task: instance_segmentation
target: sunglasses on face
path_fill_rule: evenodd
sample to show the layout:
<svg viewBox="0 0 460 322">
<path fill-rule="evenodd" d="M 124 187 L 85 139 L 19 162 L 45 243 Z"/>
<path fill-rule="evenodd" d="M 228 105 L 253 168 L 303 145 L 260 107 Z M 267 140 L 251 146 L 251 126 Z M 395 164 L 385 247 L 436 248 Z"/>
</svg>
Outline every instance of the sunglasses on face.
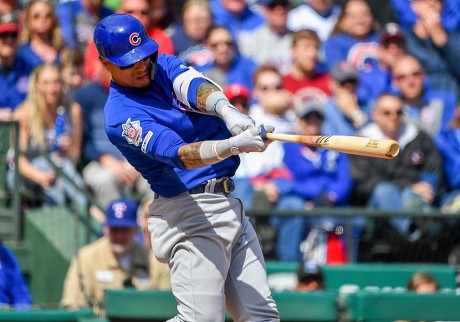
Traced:
<svg viewBox="0 0 460 322">
<path fill-rule="evenodd" d="M 405 74 L 395 75 L 395 79 L 398 81 L 402 81 L 407 79 L 410 78 L 414 78 L 414 77 L 418 78 L 422 76 L 423 74 L 423 72 L 421 71 L 416 71 L 414 72 Z"/>
<path fill-rule="evenodd" d="M 144 15 L 148 15 L 149 13 L 149 11 L 147 10 L 139 10 L 133 9 L 129 9 L 124 13 L 132 15 L 135 14 Z"/>
<path fill-rule="evenodd" d="M 219 41 L 221 42 L 210 43 L 210 47 L 212 48 L 216 48 L 221 45 L 223 45 L 227 47 L 229 47 L 233 46 L 233 42 L 231 41 Z"/>
<path fill-rule="evenodd" d="M 403 111 L 404 110 L 400 109 L 395 111 L 386 110 L 382 111 L 382 114 L 385 116 L 396 115 L 397 117 L 401 117 L 403 115 Z"/>
<path fill-rule="evenodd" d="M 283 89 L 283 86 L 280 84 L 278 84 L 273 86 L 267 85 L 261 85 L 257 87 L 262 91 L 278 91 Z"/>
<path fill-rule="evenodd" d="M 18 35 L 18 33 L 16 32 L 5 32 L 0 34 L 0 39 L 17 39 Z"/>
</svg>

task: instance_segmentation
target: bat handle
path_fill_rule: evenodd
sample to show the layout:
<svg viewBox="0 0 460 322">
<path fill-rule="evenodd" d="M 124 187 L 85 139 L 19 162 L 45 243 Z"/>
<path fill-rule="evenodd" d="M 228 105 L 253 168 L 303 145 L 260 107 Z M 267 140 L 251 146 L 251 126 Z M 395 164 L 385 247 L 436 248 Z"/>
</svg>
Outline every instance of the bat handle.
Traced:
<svg viewBox="0 0 460 322">
<path fill-rule="evenodd" d="M 268 140 L 267 135 L 267 133 L 263 124 L 261 124 L 260 127 L 260 134 L 259 134 L 264 141 Z"/>
</svg>

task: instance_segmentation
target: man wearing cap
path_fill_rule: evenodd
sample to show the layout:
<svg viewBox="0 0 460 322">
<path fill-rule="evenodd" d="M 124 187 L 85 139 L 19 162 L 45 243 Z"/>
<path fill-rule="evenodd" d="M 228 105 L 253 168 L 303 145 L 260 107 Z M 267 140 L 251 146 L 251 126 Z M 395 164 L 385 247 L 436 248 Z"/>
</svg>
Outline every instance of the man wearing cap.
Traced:
<svg viewBox="0 0 460 322">
<path fill-rule="evenodd" d="M 253 30 L 242 33 L 238 43 L 240 51 L 243 55 L 253 59 L 259 65 L 270 64 L 278 67 L 282 74 L 286 74 L 289 70 L 292 64 L 291 59 L 290 50 L 292 38 L 292 34 L 288 29 L 286 23 L 289 10 L 291 6 L 289 0 L 258 0 L 257 2 L 261 7 L 261 11 L 265 18 L 266 23 Z"/>
<path fill-rule="evenodd" d="M 29 72 L 23 67 L 27 65 L 16 56 L 19 43 L 18 38 L 19 26 L 13 15 L 7 14 L 0 14 L 0 94 L 0 120 L 10 120 L 12 116 L 12 112 L 25 98 L 27 91 L 27 87 Z"/>
<path fill-rule="evenodd" d="M 104 290 L 108 288 L 115 288 L 134 287 L 138 289 L 148 289 L 152 288 L 163 289 L 170 289 L 169 270 L 167 265 L 159 263 L 151 251 L 143 245 L 134 241 L 138 229 L 137 216 L 138 205 L 135 201 L 124 198 L 114 200 L 107 208 L 104 228 L 105 236 L 81 249 L 72 260 L 65 279 L 61 305 L 67 308 L 77 308 L 100 305 L 104 295 Z"/>
<path fill-rule="evenodd" d="M 284 144 L 284 164 L 290 174 L 289 179 L 274 180 L 280 195 L 277 208 L 281 210 L 300 210 L 311 209 L 315 207 L 330 207 L 347 205 L 352 186 L 351 177 L 349 173 L 348 155 L 333 151 L 306 146 L 301 144 L 288 142 Z M 272 217 L 271 223 L 277 230 L 278 235 L 277 242 L 277 258 L 281 261 L 297 261 L 303 258 L 300 248 L 300 244 L 312 227 L 318 226 L 327 231 L 333 230 L 339 221 L 335 218 L 325 217 L 313 218 L 301 216 Z M 298 119 L 297 125 L 300 135 L 321 135 L 321 127 L 324 121 L 323 104 L 313 101 L 297 106 L 296 111 Z M 311 256 L 311 260 L 319 264 L 326 262 L 326 257 L 316 256 L 312 253 L 306 255 Z"/>
<path fill-rule="evenodd" d="M 359 82 L 359 74 L 355 67 L 349 63 L 344 61 L 334 66 L 331 70 L 331 77 L 332 75 L 331 86 L 333 96 L 326 102 L 324 110 L 325 121 L 323 125 L 322 131 L 324 135 L 354 135 L 356 131 L 369 122 L 372 105 L 367 101 L 357 96 L 357 89 Z"/>
</svg>

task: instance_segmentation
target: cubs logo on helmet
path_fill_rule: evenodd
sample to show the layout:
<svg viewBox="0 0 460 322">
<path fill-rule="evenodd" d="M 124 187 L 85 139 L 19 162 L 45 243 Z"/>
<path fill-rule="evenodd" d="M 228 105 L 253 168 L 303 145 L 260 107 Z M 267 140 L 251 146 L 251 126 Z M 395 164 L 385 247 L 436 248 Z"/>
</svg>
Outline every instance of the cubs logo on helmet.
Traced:
<svg viewBox="0 0 460 322">
<path fill-rule="evenodd" d="M 104 58 L 116 65 L 122 67 L 132 65 L 148 57 L 158 53 L 158 44 L 152 39 L 148 35 L 145 28 L 139 20 L 132 16 L 127 14 L 112 14 L 99 22 L 94 31 L 94 41 L 100 57 Z"/>
<path fill-rule="evenodd" d="M 141 39 L 139 33 L 135 32 L 136 33 L 132 33 L 129 38 L 129 42 L 134 46 L 138 46 L 141 42 Z"/>
</svg>

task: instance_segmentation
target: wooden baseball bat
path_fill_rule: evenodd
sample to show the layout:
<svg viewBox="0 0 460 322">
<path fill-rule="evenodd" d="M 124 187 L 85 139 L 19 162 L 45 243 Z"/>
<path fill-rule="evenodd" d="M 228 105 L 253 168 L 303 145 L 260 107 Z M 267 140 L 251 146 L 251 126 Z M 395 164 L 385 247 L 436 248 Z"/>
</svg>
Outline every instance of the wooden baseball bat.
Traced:
<svg viewBox="0 0 460 322">
<path fill-rule="evenodd" d="M 377 139 L 365 137 L 353 136 L 339 136 L 341 135 L 323 136 L 293 135 L 288 134 L 266 133 L 267 139 L 298 143 L 310 146 L 313 146 L 335 151 L 363 156 L 390 159 L 395 158 L 399 152 L 399 145 L 395 140 L 383 139 Z"/>
</svg>

